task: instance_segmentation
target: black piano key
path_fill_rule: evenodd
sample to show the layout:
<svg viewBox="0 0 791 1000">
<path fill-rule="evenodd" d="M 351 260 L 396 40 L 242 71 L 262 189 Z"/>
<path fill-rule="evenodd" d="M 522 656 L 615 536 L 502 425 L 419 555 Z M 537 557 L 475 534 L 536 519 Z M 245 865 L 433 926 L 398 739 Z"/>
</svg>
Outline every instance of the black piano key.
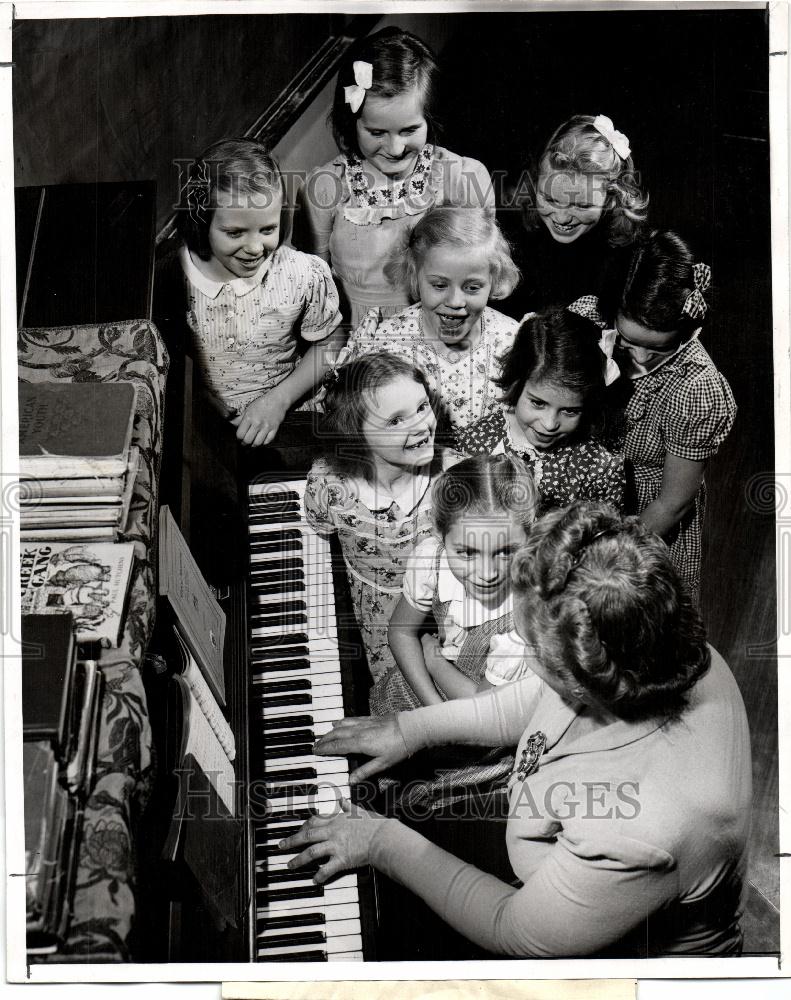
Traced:
<svg viewBox="0 0 791 1000">
<path fill-rule="evenodd" d="M 312 912 L 278 916 L 274 915 L 266 918 L 266 929 L 295 928 L 303 926 L 310 926 L 326 923 L 326 917 L 323 912 Z"/>
<path fill-rule="evenodd" d="M 250 512 L 248 519 L 249 524 L 275 524 L 298 523 L 302 520 L 299 509 L 287 511 L 286 510 L 273 513 L 256 513 Z"/>
<path fill-rule="evenodd" d="M 275 771 L 267 773 L 265 780 L 267 784 L 273 783 L 292 782 L 302 781 L 308 779 L 314 779 L 318 777 L 315 768 L 307 767 L 298 767 L 275 772 Z"/>
<path fill-rule="evenodd" d="M 264 958 L 266 962 L 290 962 L 294 961 L 305 962 L 328 962 L 327 952 L 318 951 L 300 952 L 290 955 L 268 955 Z"/>
<path fill-rule="evenodd" d="M 300 933 L 294 932 L 290 934 L 274 935 L 267 937 L 262 937 L 258 942 L 258 948 L 262 949 L 276 948 L 284 946 L 293 946 L 311 944 L 321 944 L 326 943 L 326 934 L 320 931 L 309 931 Z"/>
<path fill-rule="evenodd" d="M 256 607 L 256 613 L 271 615 L 278 614 L 284 614 L 296 612 L 302 612 L 307 610 L 307 606 L 305 600 L 293 599 L 292 600 L 273 602 L 267 602 Z"/>
<path fill-rule="evenodd" d="M 266 886 L 271 886 L 273 890 L 282 891 L 278 887 L 280 883 L 303 879 L 307 884 L 319 870 L 317 864 L 298 869 L 288 869 L 280 871 L 265 871 L 256 873 L 256 891 L 266 891 Z"/>
<path fill-rule="evenodd" d="M 320 898 L 324 897 L 324 887 L 314 884 L 294 887 L 286 889 L 276 889 L 268 890 L 256 888 L 256 905 L 261 908 L 273 902 L 293 899 Z"/>
<path fill-rule="evenodd" d="M 267 560 L 260 565 L 266 568 L 267 573 L 291 572 L 303 569 L 304 561 L 294 556 L 289 556 L 282 559 L 275 559 Z"/>
<path fill-rule="evenodd" d="M 255 493 L 248 491 L 248 500 L 250 504 L 284 502 L 299 502 L 299 495 L 296 491 L 289 489 L 280 489 L 277 485 L 273 485 L 271 490 Z"/>
<path fill-rule="evenodd" d="M 317 784 L 273 785 L 266 784 L 266 789 L 269 799 L 273 799 L 296 796 L 312 796 L 318 794 L 318 788 Z"/>
<path fill-rule="evenodd" d="M 259 586 L 254 575 L 251 581 L 251 585 L 254 595 L 266 595 L 270 594 L 277 595 L 287 593 L 305 592 L 305 586 L 302 581 L 302 574 L 299 574 L 299 578 L 294 577 L 292 582 L 265 583 Z"/>
<path fill-rule="evenodd" d="M 283 632 L 271 636 L 263 637 L 254 637 L 253 641 L 255 642 L 254 655 L 261 649 L 302 644 L 305 648 L 309 640 L 306 633 L 293 633 Z M 278 655 L 282 655 L 282 650 Z"/>
<path fill-rule="evenodd" d="M 267 511 L 271 512 L 300 510 L 300 502 L 298 497 L 290 498 L 269 498 L 271 497 L 260 498 L 252 497 L 250 500 L 249 509 L 253 511 Z"/>
<path fill-rule="evenodd" d="M 312 742 L 305 744 L 290 744 L 274 747 L 270 747 L 266 753 L 267 759 L 273 760 L 285 757 L 300 756 L 305 756 L 314 752 L 314 746 Z"/>
<path fill-rule="evenodd" d="M 296 677 L 291 679 L 265 682 L 258 685 L 255 689 L 256 694 L 261 693 L 265 696 L 281 692 L 303 690 L 310 690 L 312 686 L 309 678 L 305 677 Z"/>
<path fill-rule="evenodd" d="M 263 830 L 259 829 L 258 834 L 259 839 L 269 842 L 274 841 L 278 842 L 296 833 L 301 829 L 300 825 L 285 827 L 273 827 Z"/>
<path fill-rule="evenodd" d="M 308 673 L 310 669 L 310 661 L 302 657 L 284 660 L 271 660 L 257 665 L 255 671 L 256 674 L 260 673 L 265 675 L 268 672 L 272 672 L 284 670 L 291 670 L 299 672 Z"/>
<path fill-rule="evenodd" d="M 284 629 L 291 627 L 299 628 L 300 627 L 304 628 L 307 623 L 307 615 L 303 613 L 297 613 L 285 615 L 272 615 L 258 611 L 254 611 L 249 615 L 250 626 L 254 628 L 280 626 Z"/>
<path fill-rule="evenodd" d="M 294 715 L 268 719 L 258 719 L 257 724 L 264 729 L 295 729 L 308 727 L 312 727 L 314 719 L 312 715 Z"/>
<path fill-rule="evenodd" d="M 285 552 L 302 551 L 303 547 L 301 541 L 294 539 L 286 539 L 278 541 L 262 541 L 258 536 L 254 536 L 250 539 L 251 545 L 251 550 L 259 554 L 269 552 Z"/>
<path fill-rule="evenodd" d="M 308 729 L 292 730 L 286 733 L 276 733 L 268 734 L 266 739 L 267 745 L 271 746 L 274 751 L 279 745 L 285 744 L 300 743 L 312 748 L 307 752 L 312 752 L 313 744 L 315 741 L 315 736 L 312 730 Z"/>
<path fill-rule="evenodd" d="M 268 698 L 262 698 L 256 697 L 255 701 L 259 712 L 266 708 L 282 707 L 287 706 L 309 705 L 314 701 L 311 693 L 294 692 Z"/>
<path fill-rule="evenodd" d="M 281 813 L 277 816 L 273 816 L 258 823 L 256 828 L 260 829 L 270 827 L 272 823 L 302 823 L 316 814 L 316 809 L 310 806 L 306 806 L 287 812 Z"/>
<path fill-rule="evenodd" d="M 302 539 L 302 532 L 298 529 L 291 528 L 282 530 L 272 529 L 256 533 L 256 539 L 261 541 L 272 542 L 298 540 Z"/>
</svg>

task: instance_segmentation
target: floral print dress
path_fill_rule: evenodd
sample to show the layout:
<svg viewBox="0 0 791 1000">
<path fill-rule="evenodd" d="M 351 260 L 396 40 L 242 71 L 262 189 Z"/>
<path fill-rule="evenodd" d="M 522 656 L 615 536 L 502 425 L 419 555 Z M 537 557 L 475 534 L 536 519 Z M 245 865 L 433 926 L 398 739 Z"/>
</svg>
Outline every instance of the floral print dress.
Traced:
<svg viewBox="0 0 791 1000">
<path fill-rule="evenodd" d="M 352 329 L 356 328 L 370 308 L 379 308 L 385 316 L 401 312 L 411 301 L 406 287 L 394 288 L 384 275 L 384 267 L 391 253 L 424 215 L 435 206 L 446 205 L 494 208 L 494 191 L 488 171 L 478 160 L 461 156 L 443 148 L 426 144 L 418 155 L 414 170 L 408 178 L 380 187 L 371 185 L 370 167 L 356 156 L 340 154 L 331 161 L 311 171 L 299 196 L 308 232 L 306 249 L 329 262 L 345 298 L 344 311 L 349 315 Z"/>
<path fill-rule="evenodd" d="M 382 320 L 378 310 L 371 310 L 354 333 L 338 358 L 337 365 L 367 354 L 381 351 L 398 355 L 423 370 L 427 376 L 431 390 L 439 396 L 441 424 L 455 437 L 460 430 L 499 410 L 498 391 L 492 380 L 500 373 L 500 358 L 512 345 L 520 324 L 488 306 L 482 312 L 480 337 L 473 350 L 440 353 L 432 341 L 425 337 L 421 317 L 421 306 L 418 302 L 394 316 Z"/>
<path fill-rule="evenodd" d="M 501 407 L 494 413 L 467 429 L 457 442 L 458 451 L 464 455 L 495 454 L 515 454 L 522 458 L 532 470 L 541 501 L 539 516 L 551 510 L 565 507 L 577 500 L 599 501 L 607 503 L 619 510 L 623 510 L 625 499 L 625 476 L 623 456 L 611 452 L 595 439 L 571 439 L 546 452 L 515 444 L 511 436 L 505 409 Z"/>
<path fill-rule="evenodd" d="M 322 535 L 338 533 L 355 611 L 373 683 L 369 698 L 371 714 L 383 714 L 417 706 L 418 702 L 396 664 L 388 644 L 389 621 L 402 592 L 402 581 L 408 559 L 417 543 L 431 534 L 431 488 L 433 477 L 429 472 L 416 476 L 408 487 L 394 497 L 364 480 L 331 470 L 324 459 L 315 462 L 308 477 L 304 499 L 305 516 L 312 528 Z"/>
</svg>

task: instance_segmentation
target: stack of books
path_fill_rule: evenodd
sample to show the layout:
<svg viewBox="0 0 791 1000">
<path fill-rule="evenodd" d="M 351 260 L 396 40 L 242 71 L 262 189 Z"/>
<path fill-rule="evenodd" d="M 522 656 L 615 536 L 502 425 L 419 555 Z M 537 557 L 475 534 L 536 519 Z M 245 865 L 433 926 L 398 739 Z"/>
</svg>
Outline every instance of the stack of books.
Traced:
<svg viewBox="0 0 791 1000">
<path fill-rule="evenodd" d="M 135 386 L 128 382 L 65 382 L 61 383 L 19 383 L 20 520 L 22 540 L 57 539 L 110 540 L 125 531 L 140 458 L 138 447 L 131 445 L 135 410 Z"/>
<path fill-rule="evenodd" d="M 95 660 L 78 660 L 76 637 L 71 616 L 57 613 L 22 616 L 22 679 L 26 905 L 28 953 L 35 954 L 52 953 L 63 943 L 67 931 L 78 857 L 84 804 L 92 787 L 102 690 L 102 674 Z"/>
</svg>

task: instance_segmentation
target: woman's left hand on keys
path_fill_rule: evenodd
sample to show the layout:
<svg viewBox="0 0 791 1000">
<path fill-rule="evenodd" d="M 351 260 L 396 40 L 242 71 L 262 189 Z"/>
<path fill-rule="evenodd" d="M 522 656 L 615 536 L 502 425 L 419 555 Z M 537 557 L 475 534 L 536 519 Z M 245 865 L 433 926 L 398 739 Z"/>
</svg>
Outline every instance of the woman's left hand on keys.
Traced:
<svg viewBox="0 0 791 1000">
<path fill-rule="evenodd" d="M 276 390 L 272 390 L 249 404 L 241 415 L 231 421 L 237 428 L 236 436 L 241 443 L 254 447 L 258 447 L 269 444 L 274 438 L 288 411 L 288 405 L 279 395 Z"/>
<path fill-rule="evenodd" d="M 305 822 L 299 831 L 280 843 L 281 850 L 305 848 L 288 863 L 289 869 L 296 869 L 326 859 L 314 876 L 314 881 L 321 884 L 340 872 L 359 867 L 368 863 L 371 844 L 376 833 L 387 819 L 367 811 L 343 799 L 341 803 L 341 811 L 329 817 L 314 816 Z"/>
</svg>

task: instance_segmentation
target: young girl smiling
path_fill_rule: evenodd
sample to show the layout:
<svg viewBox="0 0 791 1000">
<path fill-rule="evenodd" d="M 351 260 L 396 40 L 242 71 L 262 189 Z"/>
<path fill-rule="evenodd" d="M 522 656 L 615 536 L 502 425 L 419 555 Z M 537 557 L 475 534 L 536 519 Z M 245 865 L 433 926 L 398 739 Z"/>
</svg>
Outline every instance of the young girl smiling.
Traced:
<svg viewBox="0 0 791 1000">
<path fill-rule="evenodd" d="M 357 617 L 373 683 L 369 698 L 372 714 L 382 714 L 415 702 L 390 652 L 386 628 L 399 597 L 406 561 L 417 543 L 431 532 L 431 485 L 442 459 L 433 448 L 436 420 L 426 376 L 401 358 L 385 354 L 371 354 L 338 368 L 329 374 L 322 434 L 329 446 L 323 457 L 314 463 L 307 481 L 304 503 L 307 521 L 321 534 L 338 533 Z"/>
<path fill-rule="evenodd" d="M 407 358 L 424 371 L 440 403 L 441 434 L 448 430 L 453 434 L 497 410 L 496 392 L 491 380 L 499 375 L 499 357 L 511 347 L 519 323 L 487 305 L 489 300 L 507 296 L 520 278 L 510 256 L 509 248 L 490 212 L 479 208 L 442 207 L 431 210 L 413 229 L 402 247 L 397 248 L 385 270 L 395 285 L 405 285 L 417 302 L 397 315 L 381 321 L 379 311 L 372 310 L 350 339 L 341 357 L 352 358 L 374 351 L 387 351 Z"/>
<path fill-rule="evenodd" d="M 308 229 L 307 248 L 329 262 L 345 294 L 353 329 L 371 307 L 380 308 L 384 316 L 396 313 L 410 303 L 406 285 L 391 286 L 382 271 L 392 249 L 426 212 L 438 204 L 494 206 L 494 194 L 488 172 L 479 161 L 461 156 L 433 144 L 433 111 L 438 71 L 434 54 L 420 38 L 392 26 L 369 36 L 351 50 L 339 72 L 330 120 L 340 155 L 309 174 L 301 197 Z"/>
<path fill-rule="evenodd" d="M 618 509 L 623 508 L 625 479 L 623 458 L 610 452 L 590 435 L 590 421 L 603 397 L 607 359 L 598 344 L 601 331 L 593 322 L 566 309 L 554 308 L 525 318 L 510 350 L 502 359 L 502 372 L 496 383 L 504 391 L 499 409 L 458 435 L 457 449 L 464 454 L 516 454 L 531 466 L 541 498 L 541 512 L 567 506 L 576 500 L 606 501 Z"/>
</svg>

